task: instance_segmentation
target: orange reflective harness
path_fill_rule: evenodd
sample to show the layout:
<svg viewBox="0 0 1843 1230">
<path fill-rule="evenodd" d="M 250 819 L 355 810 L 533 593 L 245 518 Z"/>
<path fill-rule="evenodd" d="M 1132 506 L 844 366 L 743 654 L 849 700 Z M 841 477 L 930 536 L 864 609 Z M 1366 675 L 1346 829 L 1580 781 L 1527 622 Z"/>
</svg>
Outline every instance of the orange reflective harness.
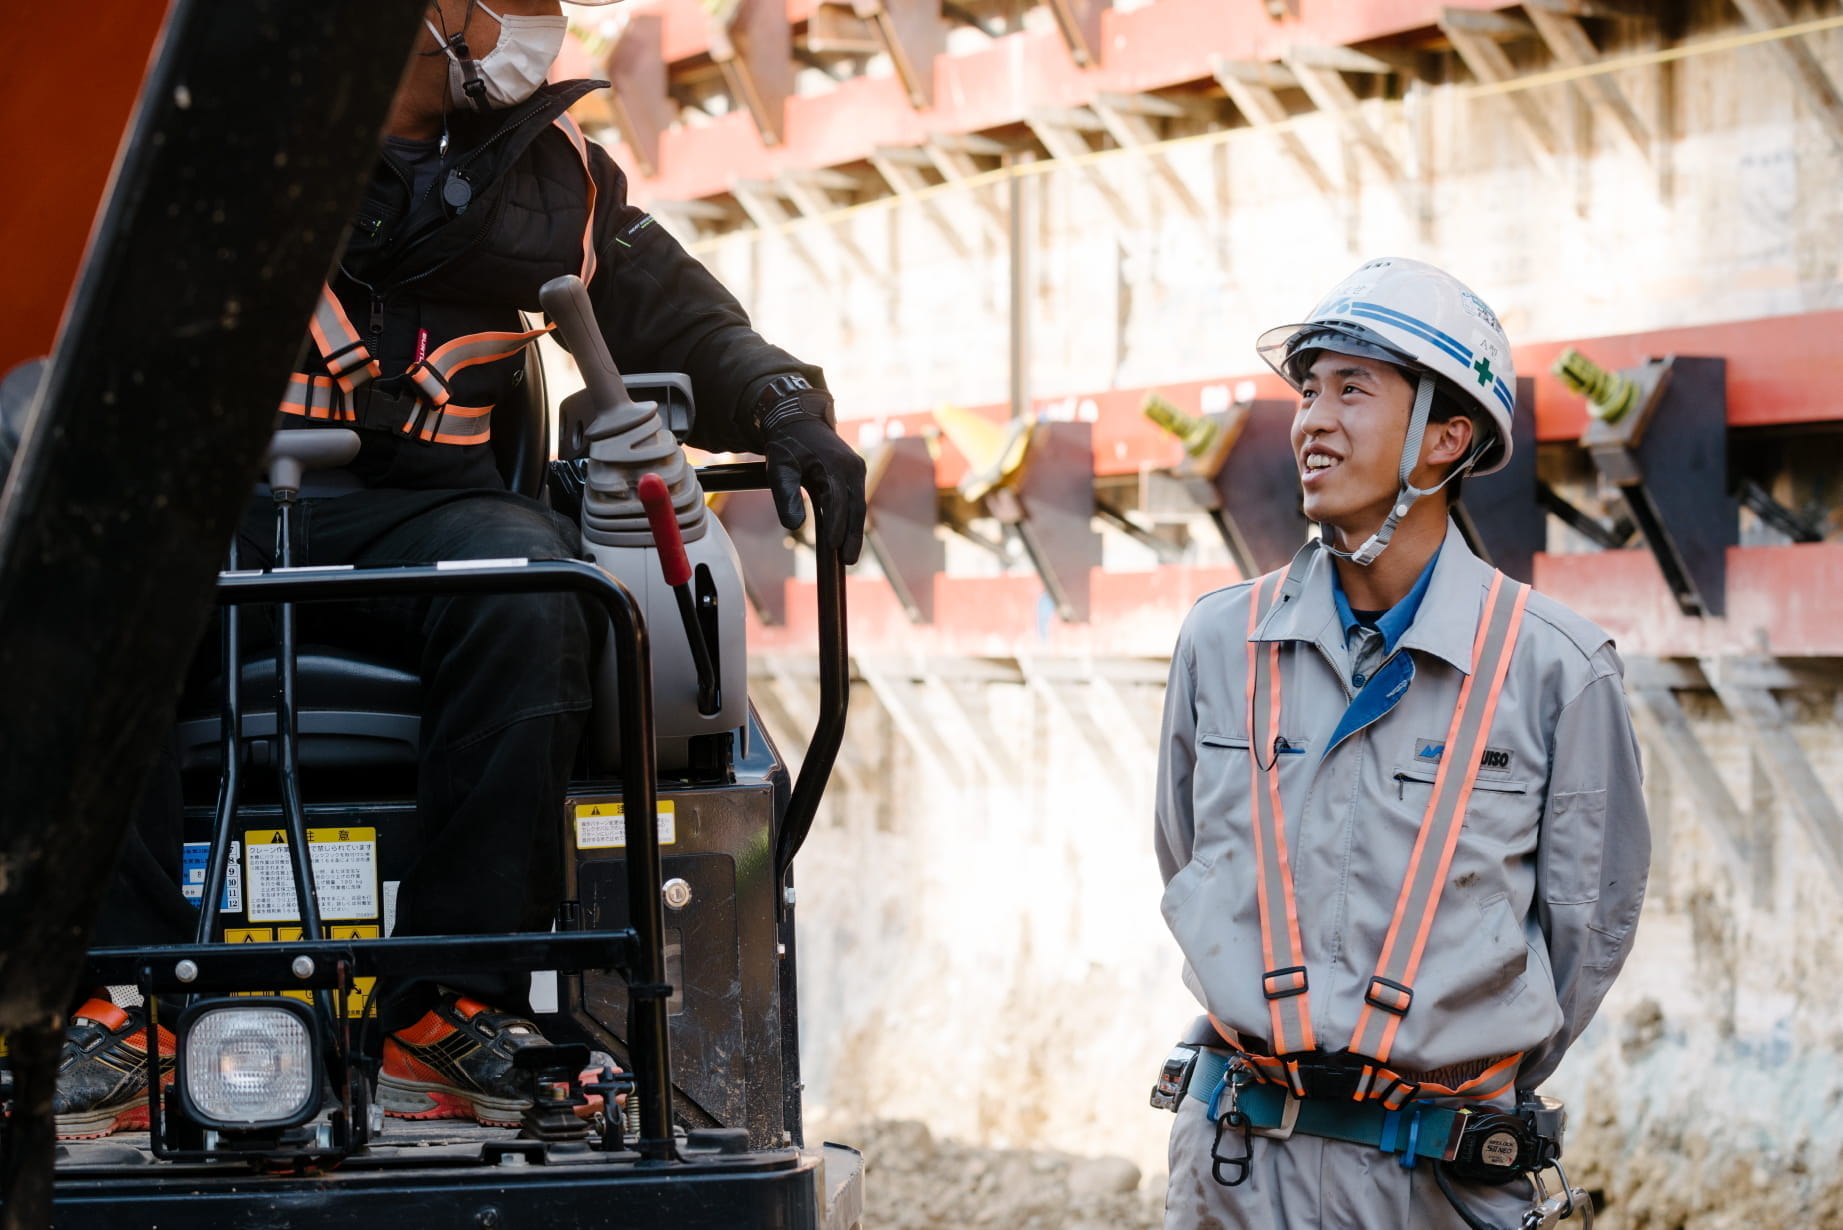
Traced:
<svg viewBox="0 0 1843 1230">
<path fill-rule="evenodd" d="M 403 434 L 431 443 L 470 445 L 489 441 L 493 406 L 463 406 L 452 401 L 451 380 L 466 368 L 512 357 L 555 327 L 547 323 L 543 328 L 521 332 L 479 332 L 455 337 L 415 360 L 403 374 L 414 393 L 407 416 L 394 427 Z M 348 423 L 360 422 L 356 394 L 383 374 L 378 361 L 329 285 L 324 286 L 309 325 L 309 334 L 326 367 L 326 374 L 293 373 L 279 411 L 311 419 Z M 587 221 L 583 235 L 581 277 L 585 284 L 592 280 L 596 267 L 593 233 L 597 189 L 590 165 L 586 138 L 566 113 L 552 121 L 570 140 L 582 163 L 587 189 Z"/>
<path fill-rule="evenodd" d="M 1487 1101 L 1509 1089 L 1522 1053 L 1502 1057 L 1453 1086 L 1408 1078 L 1387 1066 L 1398 1028 L 1414 1003 L 1413 985 L 1456 846 L 1528 598 L 1529 588 L 1495 571 L 1475 637 L 1469 674 L 1463 681 L 1436 778 L 1376 968 L 1348 1050 L 1331 1056 L 1318 1048 L 1311 1021 L 1308 978 L 1287 847 L 1279 777 L 1281 694 L 1278 640 L 1264 644 L 1256 639 L 1261 619 L 1296 581 L 1277 572 L 1256 579 L 1251 596 L 1248 629 L 1248 699 L 1257 898 L 1265 967 L 1262 989 L 1269 1005 L 1272 1055 L 1262 1055 L 1234 1046 L 1252 1071 L 1263 1080 L 1286 1086 L 1296 1097 L 1308 1097 L 1311 1071 L 1331 1066 L 1349 1077 L 1337 1085 L 1356 1101 L 1376 1100 L 1393 1111 L 1418 1096 L 1463 1096 Z M 1238 1035 L 1215 1020 L 1218 1030 L 1233 1046 Z"/>
</svg>

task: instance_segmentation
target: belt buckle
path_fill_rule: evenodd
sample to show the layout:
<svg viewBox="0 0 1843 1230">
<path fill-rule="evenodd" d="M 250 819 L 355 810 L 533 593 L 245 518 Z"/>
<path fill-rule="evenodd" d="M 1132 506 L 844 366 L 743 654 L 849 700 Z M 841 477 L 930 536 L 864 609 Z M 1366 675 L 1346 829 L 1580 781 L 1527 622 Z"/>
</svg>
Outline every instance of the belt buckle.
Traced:
<svg viewBox="0 0 1843 1230">
<path fill-rule="evenodd" d="M 1348 1052 L 1320 1053 L 1294 1060 L 1300 1085 L 1307 1097 L 1329 1101 L 1338 1100 L 1347 1101 L 1355 1098 L 1365 1063 Z"/>
</svg>

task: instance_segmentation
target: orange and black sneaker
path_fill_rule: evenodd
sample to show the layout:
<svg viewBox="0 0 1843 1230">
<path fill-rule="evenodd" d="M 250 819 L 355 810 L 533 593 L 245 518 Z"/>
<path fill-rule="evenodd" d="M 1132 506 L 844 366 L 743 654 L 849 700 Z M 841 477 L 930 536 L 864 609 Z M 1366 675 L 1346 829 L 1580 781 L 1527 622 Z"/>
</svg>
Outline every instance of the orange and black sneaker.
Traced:
<svg viewBox="0 0 1843 1230">
<path fill-rule="evenodd" d="M 550 1045 L 532 1021 L 497 1011 L 451 991 L 415 1024 L 386 1037 L 377 1099 L 387 1116 L 419 1120 L 468 1118 L 490 1126 L 517 1126 L 530 1102 L 522 1075 L 514 1069 L 513 1054 L 524 1047 Z"/>
<path fill-rule="evenodd" d="M 149 1126 L 147 1025 L 140 1007 L 122 1007 L 104 999 L 89 999 L 73 1014 L 60 1061 L 54 1105 L 57 1139 L 72 1140 L 101 1138 L 119 1130 L 145 1129 Z M 175 1038 L 167 1029 L 159 1028 L 157 1046 L 162 1085 L 171 1085 L 174 1074 Z"/>
</svg>

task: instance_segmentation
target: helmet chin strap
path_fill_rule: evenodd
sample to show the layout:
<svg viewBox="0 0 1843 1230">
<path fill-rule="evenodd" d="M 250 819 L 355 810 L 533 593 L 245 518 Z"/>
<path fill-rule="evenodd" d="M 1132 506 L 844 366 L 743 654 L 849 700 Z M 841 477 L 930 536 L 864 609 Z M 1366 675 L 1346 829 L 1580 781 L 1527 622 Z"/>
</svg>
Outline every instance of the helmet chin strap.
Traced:
<svg viewBox="0 0 1843 1230">
<path fill-rule="evenodd" d="M 1327 528 L 1321 524 L 1320 544 L 1332 555 L 1366 567 L 1372 564 L 1389 544 L 1398 525 L 1419 499 L 1438 491 L 1453 479 L 1471 468 L 1483 450 L 1477 448 L 1432 488 L 1419 489 L 1411 481 L 1411 474 L 1418 461 L 1435 387 L 1434 378 L 1423 373 L 1419 379 L 1399 466 L 1399 492 L 1389 513 L 1380 527 L 1353 553 L 1332 545 Z"/>
</svg>

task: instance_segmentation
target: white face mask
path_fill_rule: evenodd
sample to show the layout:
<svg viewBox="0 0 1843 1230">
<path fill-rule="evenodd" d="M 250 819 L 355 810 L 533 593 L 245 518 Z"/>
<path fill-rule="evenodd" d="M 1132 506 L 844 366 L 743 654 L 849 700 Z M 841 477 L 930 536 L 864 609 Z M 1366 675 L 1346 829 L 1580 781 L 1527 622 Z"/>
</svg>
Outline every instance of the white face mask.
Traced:
<svg viewBox="0 0 1843 1230">
<path fill-rule="evenodd" d="M 480 3 L 477 7 L 501 25 L 499 42 L 485 57 L 473 63 L 485 88 L 485 109 L 508 108 L 527 100 L 542 85 L 562 46 L 568 26 L 564 16 L 501 16 Z M 455 107 L 473 107 L 476 101 L 465 92 L 469 74 L 451 45 L 444 45 L 449 61 L 449 99 Z M 442 34 L 425 19 L 425 24 L 440 42 Z"/>
</svg>

